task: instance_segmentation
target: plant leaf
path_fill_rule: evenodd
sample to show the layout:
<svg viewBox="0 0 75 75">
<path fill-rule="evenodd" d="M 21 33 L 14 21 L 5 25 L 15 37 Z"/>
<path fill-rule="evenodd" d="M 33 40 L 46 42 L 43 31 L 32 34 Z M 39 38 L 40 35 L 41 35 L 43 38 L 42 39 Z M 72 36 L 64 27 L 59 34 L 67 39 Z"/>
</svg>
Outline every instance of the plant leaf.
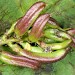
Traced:
<svg viewBox="0 0 75 75">
<path fill-rule="evenodd" d="M 7 30 L 5 29 L 9 29 L 12 23 L 19 19 L 19 18 L 23 16 L 33 3 L 34 3 L 38 1 L 42 1 L 46 2 L 47 5 L 45 9 L 42 13 L 50 13 L 52 17 L 56 19 L 63 28 L 72 27 L 72 28 L 75 27 L 75 0 L 0 0 L 0 35 L 1 35 Z M 41 70 L 33 71 L 32 69 L 26 68 L 17 67 L 13 66 L 5 65 L 4 64 L 0 62 L 0 74 L 5 75 L 11 75 L 9 74 L 14 75 L 41 75 L 39 74 L 44 75 L 74 75 L 75 73 L 75 51 L 74 51 L 72 52 L 71 52 L 62 60 L 58 62 L 51 64 L 52 66 L 45 64 L 47 65 L 41 66 L 43 67 L 39 69 Z M 75 49 L 71 49 L 74 50 L 75 50 Z M 48 69 L 47 67 L 48 65 Z"/>
</svg>

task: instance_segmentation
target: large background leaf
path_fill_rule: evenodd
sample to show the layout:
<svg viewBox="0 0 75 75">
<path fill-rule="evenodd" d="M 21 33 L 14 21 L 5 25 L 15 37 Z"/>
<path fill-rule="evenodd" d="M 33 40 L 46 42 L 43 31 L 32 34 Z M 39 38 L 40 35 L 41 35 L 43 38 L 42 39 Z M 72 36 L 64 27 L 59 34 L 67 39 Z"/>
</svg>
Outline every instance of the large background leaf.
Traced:
<svg viewBox="0 0 75 75">
<path fill-rule="evenodd" d="M 59 22 L 61 26 L 66 28 L 69 27 L 73 27 L 71 28 L 75 27 L 75 0 L 0 0 L 0 35 L 2 35 L 6 30 L 10 28 L 11 24 L 24 15 L 29 8 L 32 4 L 38 1 L 42 1 L 46 2 L 47 5 L 45 9 L 42 13 L 42 14 L 45 13 L 50 13 L 52 17 L 56 19 Z M 39 70 L 35 71 L 31 69 L 27 68 L 18 67 L 2 64 L 4 63 L 0 62 L 0 75 L 2 74 L 3 75 L 11 75 L 9 74 L 14 75 L 75 75 L 75 52 L 73 48 L 70 53 L 69 51 L 69 54 L 62 60 L 58 62 L 51 64 L 53 63 L 47 64 L 42 65 L 42 66 Z"/>
</svg>

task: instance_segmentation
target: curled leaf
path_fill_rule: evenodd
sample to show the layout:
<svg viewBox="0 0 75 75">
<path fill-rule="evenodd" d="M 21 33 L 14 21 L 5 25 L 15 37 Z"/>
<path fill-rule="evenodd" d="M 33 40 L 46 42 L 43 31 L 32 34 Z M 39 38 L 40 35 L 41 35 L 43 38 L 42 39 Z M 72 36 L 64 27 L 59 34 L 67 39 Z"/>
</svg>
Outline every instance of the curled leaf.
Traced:
<svg viewBox="0 0 75 75">
<path fill-rule="evenodd" d="M 49 62 L 54 62 L 59 60 L 66 56 L 67 52 L 68 54 L 69 48 L 66 49 L 63 49 L 52 52 L 47 52 L 39 53 L 27 51 L 28 50 L 23 50 L 23 52 L 19 53 L 22 55 L 28 58 L 32 59 L 37 60 L 44 63 L 44 62 L 48 63 Z"/>
<path fill-rule="evenodd" d="M 71 44 L 72 40 L 66 40 L 60 43 L 56 43 L 48 44 L 41 45 L 42 48 L 47 48 L 47 47 L 52 50 L 56 50 L 63 49 L 67 47 Z"/>
<path fill-rule="evenodd" d="M 23 18 L 18 21 L 15 27 L 15 33 L 20 36 L 24 35 L 24 34 L 30 27 L 36 19 L 40 13 L 44 8 L 45 7 L 45 3 L 40 1 L 40 2 L 35 3 L 28 11 L 23 17 Z"/>
<path fill-rule="evenodd" d="M 31 31 L 29 35 L 29 40 L 33 42 L 35 42 L 41 37 L 42 31 L 45 25 L 49 19 L 50 15 L 48 14 L 43 14 L 45 15 L 41 15 L 36 21 L 33 26 Z"/>
<path fill-rule="evenodd" d="M 9 64 L 18 66 L 27 67 L 31 68 L 36 69 L 40 66 L 39 62 L 35 60 L 32 60 L 28 58 L 21 56 L 17 56 L 13 55 L 8 52 L 3 51 L 1 54 L 0 59 L 1 60 L 6 63 Z"/>
</svg>

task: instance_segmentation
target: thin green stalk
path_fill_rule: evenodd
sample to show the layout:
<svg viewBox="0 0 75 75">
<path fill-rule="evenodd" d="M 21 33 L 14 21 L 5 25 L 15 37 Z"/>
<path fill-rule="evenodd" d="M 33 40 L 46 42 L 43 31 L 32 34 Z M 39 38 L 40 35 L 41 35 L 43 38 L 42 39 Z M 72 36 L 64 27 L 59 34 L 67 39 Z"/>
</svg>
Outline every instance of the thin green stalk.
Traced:
<svg viewBox="0 0 75 75">
<path fill-rule="evenodd" d="M 21 40 L 15 39 L 6 39 L 8 40 L 3 41 L 5 40 L 0 40 L 0 45 L 7 44 L 10 42 L 17 42 Z"/>
<path fill-rule="evenodd" d="M 19 45 L 15 44 L 12 44 L 12 42 L 9 42 L 8 45 L 13 51 L 18 53 L 19 55 L 20 51 L 22 51 L 22 49 Z"/>
<path fill-rule="evenodd" d="M 11 28 L 2 36 L 2 40 L 5 40 L 7 36 L 13 32 L 14 32 L 14 28 L 17 22 L 13 23 L 15 24 L 12 24 Z"/>
</svg>

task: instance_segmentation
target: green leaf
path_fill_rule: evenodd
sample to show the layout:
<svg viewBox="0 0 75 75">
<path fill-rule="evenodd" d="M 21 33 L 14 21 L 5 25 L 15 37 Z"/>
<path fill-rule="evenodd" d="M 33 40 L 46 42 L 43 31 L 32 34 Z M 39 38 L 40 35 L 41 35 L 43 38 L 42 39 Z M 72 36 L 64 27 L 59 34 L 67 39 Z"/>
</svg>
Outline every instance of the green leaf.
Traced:
<svg viewBox="0 0 75 75">
<path fill-rule="evenodd" d="M 28 68 L 18 67 L 7 65 L 2 64 L 1 66 L 0 64 L 0 71 L 2 74 L 3 75 L 11 75 L 9 74 L 14 75 L 34 75 L 34 71 L 33 70 Z"/>
<path fill-rule="evenodd" d="M 53 64 L 54 68 L 54 72 L 53 75 L 55 74 L 56 75 L 74 75 L 75 73 L 75 51 L 70 53 L 64 58 L 64 59 L 60 61 Z"/>
<path fill-rule="evenodd" d="M 52 17 L 56 19 L 60 24 L 61 26 L 65 28 L 69 27 L 73 27 L 71 28 L 75 27 L 75 0 L 0 0 L 0 35 L 2 35 L 6 30 L 10 28 L 11 24 L 17 20 L 25 14 L 28 9 L 29 9 L 32 4 L 38 1 L 42 1 L 46 2 L 47 5 L 45 9 L 41 14 L 44 13 L 42 14 L 46 13 L 50 13 Z M 32 69 L 26 68 L 18 67 L 7 65 L 4 64 L 0 62 L 0 74 L 5 75 L 11 75 L 9 74 L 14 75 L 74 75 L 75 73 L 75 51 L 71 52 L 62 60 L 58 62 L 54 63 L 50 65 L 46 64 L 39 69 L 40 70 L 34 71 Z"/>
</svg>

